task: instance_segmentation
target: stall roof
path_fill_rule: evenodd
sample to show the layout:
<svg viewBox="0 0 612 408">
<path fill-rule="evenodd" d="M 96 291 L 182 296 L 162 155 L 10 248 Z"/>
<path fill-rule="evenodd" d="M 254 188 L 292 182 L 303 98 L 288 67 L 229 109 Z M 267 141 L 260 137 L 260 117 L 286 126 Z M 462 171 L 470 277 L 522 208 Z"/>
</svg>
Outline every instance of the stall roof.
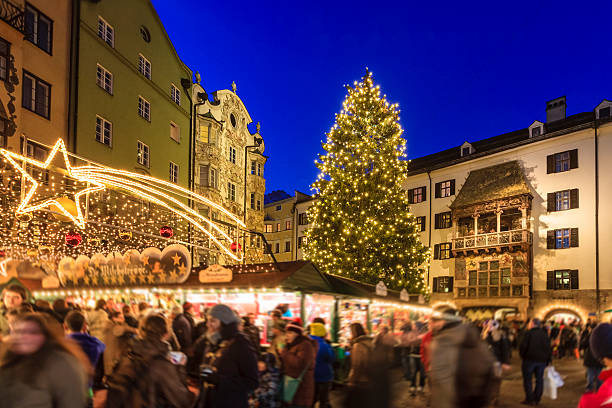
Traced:
<svg viewBox="0 0 612 408">
<path fill-rule="evenodd" d="M 336 293 L 357 297 L 366 298 L 370 298 L 393 301 L 400 301 L 400 293 L 401 292 L 389 289 L 387 290 L 388 296 L 382 296 L 376 295 L 376 286 L 347 278 L 334 275 L 325 275 L 334 288 Z M 418 295 L 410 294 L 410 300 L 418 300 Z"/>
</svg>

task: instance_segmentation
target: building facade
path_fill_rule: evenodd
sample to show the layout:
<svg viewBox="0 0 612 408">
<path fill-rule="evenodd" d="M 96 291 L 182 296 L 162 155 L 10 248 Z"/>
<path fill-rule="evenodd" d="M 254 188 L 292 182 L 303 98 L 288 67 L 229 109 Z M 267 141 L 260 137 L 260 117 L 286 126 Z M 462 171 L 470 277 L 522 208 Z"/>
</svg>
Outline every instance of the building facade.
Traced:
<svg viewBox="0 0 612 408">
<path fill-rule="evenodd" d="M 266 239 L 269 246 L 269 251 L 273 253 L 278 262 L 300 260 L 304 258 L 303 249 L 306 244 L 306 238 L 305 233 L 309 226 L 307 214 L 308 209 L 314 202 L 315 198 L 298 191 L 292 196 L 283 191 L 275 191 L 266 196 L 264 226 Z"/>
<path fill-rule="evenodd" d="M 74 78 L 71 112 L 72 127 L 69 142 L 76 154 L 108 166 L 149 175 L 187 187 L 189 179 L 189 143 L 191 128 L 191 94 L 192 72 L 179 58 L 150 0 L 135 0 L 128 2 L 117 0 L 93 1 L 78 0 L 76 8 L 73 61 L 77 72 Z"/>
<path fill-rule="evenodd" d="M 53 145 L 57 139 L 66 139 L 69 127 L 68 121 L 69 92 L 71 69 L 70 63 L 72 6 L 70 0 L 53 2 L 36 0 L 26 2 L 22 0 L 0 0 L 0 68 L 0 80 L 3 84 L 0 94 L 0 147 L 27 154 L 38 159 L 44 159 L 49 145 Z"/>
<path fill-rule="evenodd" d="M 248 127 L 253 121 L 243 102 L 237 94 L 236 85 L 232 83 L 232 90 L 220 90 L 212 93 L 211 98 L 199 82 L 199 74 L 197 80 L 193 87 L 193 99 L 196 112 L 193 160 L 193 178 L 195 191 L 212 200 L 223 205 L 228 210 L 242 218 L 246 226 L 246 231 L 238 231 L 227 224 L 228 230 L 235 239 L 237 252 L 243 247 L 247 263 L 264 262 L 264 248 L 261 236 L 263 232 L 265 183 L 264 170 L 267 158 L 263 153 L 265 147 L 258 122 L 252 133 Z M 215 263 L 229 263 L 230 261 L 214 251 L 202 251 L 199 257 L 201 262 L 208 264 Z M 201 212 L 222 223 L 226 221 L 220 213 L 210 213 L 209 207 L 201 207 Z"/>
<path fill-rule="evenodd" d="M 479 141 L 467 142 L 455 148 L 412 160 L 405 186 L 412 204 L 411 209 L 421 225 L 421 240 L 432 248 L 433 257 L 428 274 L 433 306 L 449 306 L 463 310 L 467 316 L 476 319 L 514 315 L 546 318 L 563 313 L 586 319 L 589 313 L 597 313 L 612 307 L 612 255 L 600 248 L 612 238 L 610 207 L 612 193 L 611 164 L 606 158 L 612 151 L 611 103 L 605 100 L 592 111 L 566 116 L 566 101 L 564 97 L 547 103 L 546 122 L 535 121 L 526 128 Z"/>
</svg>

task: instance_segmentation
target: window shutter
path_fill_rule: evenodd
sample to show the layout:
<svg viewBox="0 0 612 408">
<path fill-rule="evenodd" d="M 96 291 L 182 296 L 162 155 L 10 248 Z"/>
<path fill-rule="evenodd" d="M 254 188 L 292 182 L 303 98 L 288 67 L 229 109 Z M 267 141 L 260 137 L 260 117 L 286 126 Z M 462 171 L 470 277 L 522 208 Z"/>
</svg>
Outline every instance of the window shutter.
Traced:
<svg viewBox="0 0 612 408">
<path fill-rule="evenodd" d="M 574 149 L 569 152 L 570 154 L 570 169 L 573 169 L 578 168 L 578 150 L 576 149 Z"/>
<path fill-rule="evenodd" d="M 555 230 L 548 230 L 547 233 L 547 249 L 555 249 Z"/>
<path fill-rule="evenodd" d="M 455 195 L 455 181 L 453 178 L 451 181 L 451 195 Z"/>
<path fill-rule="evenodd" d="M 570 191 L 570 208 L 572 209 L 579 208 L 579 190 L 577 189 L 573 189 L 571 190 Z"/>
<path fill-rule="evenodd" d="M 448 290 L 451 294 L 453 292 L 454 284 L 454 277 L 449 277 L 449 283 Z"/>
<path fill-rule="evenodd" d="M 441 228 L 440 225 L 440 214 L 435 214 L 435 229 L 439 229 Z"/>
<path fill-rule="evenodd" d="M 546 286 L 547 290 L 553 290 L 554 288 L 555 272 L 553 271 L 547 271 L 547 279 Z"/>
<path fill-rule="evenodd" d="M 439 244 L 435 244 L 434 247 L 434 259 L 439 259 L 440 247 L 440 245 Z"/>
<path fill-rule="evenodd" d="M 571 228 L 570 235 L 570 246 L 573 247 L 578 247 L 579 245 L 579 239 L 578 228 Z"/>
<path fill-rule="evenodd" d="M 426 186 L 422 186 L 424 187 L 421 187 L 422 191 L 423 201 L 427 201 L 427 190 Z"/>
<path fill-rule="evenodd" d="M 579 285 L 578 270 L 571 270 L 570 273 L 570 288 L 573 289 L 579 289 Z"/>
<path fill-rule="evenodd" d="M 548 193 L 547 196 L 547 211 L 550 212 L 554 212 L 556 208 L 555 205 L 555 193 Z"/>
<path fill-rule="evenodd" d="M 440 198 L 441 196 L 441 183 L 436 183 L 435 186 L 435 198 Z"/>
<path fill-rule="evenodd" d="M 433 279 L 433 292 L 438 292 L 438 288 L 439 278 L 435 277 Z"/>
<path fill-rule="evenodd" d="M 554 155 L 548 155 L 547 158 L 547 174 L 554 173 Z"/>
<path fill-rule="evenodd" d="M 448 244 L 449 248 L 449 258 L 454 258 L 454 256 L 452 250 L 452 243 L 450 243 Z"/>
<path fill-rule="evenodd" d="M 420 217 L 422 221 L 421 220 L 420 228 L 420 232 L 426 231 L 425 230 L 426 218 L 427 217 L 424 216 Z"/>
<path fill-rule="evenodd" d="M 22 100 L 23 98 L 22 105 L 25 107 L 29 109 L 34 110 L 35 108 L 32 104 L 32 88 L 33 86 L 31 77 L 24 75 L 23 78 L 23 93 Z"/>
<path fill-rule="evenodd" d="M 412 189 L 408 190 L 408 199 L 410 204 L 413 204 L 414 202 L 413 198 L 414 196 L 414 191 L 415 190 Z"/>
<path fill-rule="evenodd" d="M 209 165 L 201 165 L 200 168 L 200 185 L 203 186 L 210 186 L 209 179 Z"/>
</svg>

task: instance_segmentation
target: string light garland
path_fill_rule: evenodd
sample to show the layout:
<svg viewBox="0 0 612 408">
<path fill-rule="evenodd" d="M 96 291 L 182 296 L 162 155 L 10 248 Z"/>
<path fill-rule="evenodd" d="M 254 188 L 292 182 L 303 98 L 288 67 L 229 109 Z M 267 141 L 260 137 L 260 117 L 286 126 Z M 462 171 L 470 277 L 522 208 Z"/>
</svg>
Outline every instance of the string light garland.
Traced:
<svg viewBox="0 0 612 408">
<path fill-rule="evenodd" d="M 401 185 L 407 172 L 406 143 L 402 136 L 403 130 L 399 122 L 399 109 L 397 104 L 390 104 L 378 85 L 374 85 L 371 72 L 367 71 L 362 81 L 346 87 L 348 93 L 322 146 L 325 152 L 315 162 L 320 172 L 312 188 L 318 198 L 309 210 L 309 222 L 313 225 L 306 233 L 305 257 L 316 263 L 323 272 L 334 274 L 373 284 L 383 281 L 387 287 L 394 289 L 406 289 L 411 293 L 429 293 L 424 276 L 430 257 L 430 250 L 420 242 L 415 218 L 410 212 L 408 197 Z"/>
</svg>

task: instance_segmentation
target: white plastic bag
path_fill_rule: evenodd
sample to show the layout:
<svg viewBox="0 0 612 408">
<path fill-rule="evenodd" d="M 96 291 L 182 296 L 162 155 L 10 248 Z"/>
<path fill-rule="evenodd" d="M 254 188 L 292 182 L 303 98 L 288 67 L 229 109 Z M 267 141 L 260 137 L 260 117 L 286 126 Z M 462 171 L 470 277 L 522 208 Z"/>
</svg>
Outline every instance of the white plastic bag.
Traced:
<svg viewBox="0 0 612 408">
<path fill-rule="evenodd" d="M 552 365 L 545 368 L 544 375 L 543 395 L 553 400 L 557 399 L 557 388 L 563 386 L 564 382 L 561 376 L 555 369 Z"/>
</svg>

